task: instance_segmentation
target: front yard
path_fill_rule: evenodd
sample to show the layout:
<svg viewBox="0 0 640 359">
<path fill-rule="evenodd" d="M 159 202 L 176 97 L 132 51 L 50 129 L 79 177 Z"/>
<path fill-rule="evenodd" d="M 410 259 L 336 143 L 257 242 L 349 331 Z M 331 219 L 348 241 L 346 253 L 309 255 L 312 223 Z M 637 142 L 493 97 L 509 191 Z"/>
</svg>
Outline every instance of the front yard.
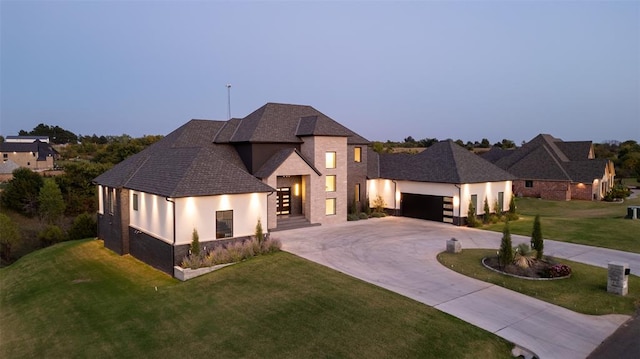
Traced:
<svg viewBox="0 0 640 359">
<path fill-rule="evenodd" d="M 531 198 L 516 198 L 517 211 L 520 216 L 519 220 L 510 222 L 511 233 L 527 236 L 531 236 L 534 216 L 540 214 L 544 239 L 551 239 L 555 240 L 640 253 L 640 220 L 625 219 L 627 212 L 627 207 L 631 205 L 640 206 L 640 198 L 628 199 L 621 203 L 597 201 L 554 201 Z M 484 226 L 484 229 L 501 232 L 505 223 L 498 223 Z"/>
</svg>

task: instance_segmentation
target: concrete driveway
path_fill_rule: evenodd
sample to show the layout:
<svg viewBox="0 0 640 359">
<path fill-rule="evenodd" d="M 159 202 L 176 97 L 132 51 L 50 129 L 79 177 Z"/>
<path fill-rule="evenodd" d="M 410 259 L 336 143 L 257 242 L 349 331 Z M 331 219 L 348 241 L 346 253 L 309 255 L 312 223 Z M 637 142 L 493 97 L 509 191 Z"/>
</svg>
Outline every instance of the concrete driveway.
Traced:
<svg viewBox="0 0 640 359">
<path fill-rule="evenodd" d="M 630 317 L 623 315 L 592 316 L 581 314 L 490 284 L 461 275 L 440 265 L 435 256 L 446 248 L 446 240 L 454 237 L 460 241 L 463 248 L 498 248 L 502 234 L 434 222 L 398 217 L 387 217 L 327 226 L 312 227 L 279 232 L 273 236 L 282 241 L 284 250 L 368 282 L 393 291 L 436 308 L 502 337 L 534 353 L 540 358 L 584 358 Z M 609 261 L 629 261 L 632 273 L 640 273 L 640 255 L 545 240 L 545 254 L 605 267 Z M 512 235 L 513 243 L 529 242 L 530 238 Z"/>
</svg>

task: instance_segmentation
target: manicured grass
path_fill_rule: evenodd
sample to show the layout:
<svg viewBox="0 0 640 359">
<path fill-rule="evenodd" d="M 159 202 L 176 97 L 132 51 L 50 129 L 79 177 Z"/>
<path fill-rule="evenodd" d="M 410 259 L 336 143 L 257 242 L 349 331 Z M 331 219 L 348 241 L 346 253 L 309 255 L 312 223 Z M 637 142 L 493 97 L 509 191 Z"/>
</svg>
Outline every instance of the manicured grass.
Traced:
<svg viewBox="0 0 640 359">
<path fill-rule="evenodd" d="M 521 279 L 500 274 L 484 267 L 481 262 L 482 258 L 489 256 L 495 256 L 497 250 L 487 249 L 464 249 L 461 254 L 440 253 L 437 258 L 444 266 L 467 276 L 498 285 L 553 304 L 586 314 L 633 314 L 640 306 L 640 277 L 630 274 L 629 283 L 629 292 L 627 296 L 620 296 L 607 293 L 607 269 L 592 266 L 567 260 L 557 260 L 561 263 L 569 265 L 572 269 L 572 276 L 566 279 L 547 281 L 537 281 Z"/>
<path fill-rule="evenodd" d="M 537 213 L 541 216 L 542 233 L 544 238 L 632 252 L 640 254 L 640 220 L 625 219 L 627 212 L 627 207 L 631 205 L 640 205 L 640 198 L 628 199 L 621 203 L 617 203 L 597 201 L 553 201 L 530 198 L 517 198 L 516 203 L 520 220 L 510 222 L 510 229 L 512 234 L 530 236 L 533 228 L 533 219 Z M 504 226 L 504 222 L 486 226 L 482 228 L 501 232 Z"/>
<path fill-rule="evenodd" d="M 510 344 L 499 337 L 417 302 L 284 252 L 258 257 L 183 283 L 175 280 L 128 256 L 121 257 L 103 248 L 102 241 L 85 240 L 63 243 L 30 254 L 8 267 L 0 269 L 0 358 L 66 357 L 164 357 L 168 358 L 229 357 L 267 357 L 290 358 L 337 357 L 355 358 L 390 357 L 443 358 L 510 357 Z"/>
</svg>

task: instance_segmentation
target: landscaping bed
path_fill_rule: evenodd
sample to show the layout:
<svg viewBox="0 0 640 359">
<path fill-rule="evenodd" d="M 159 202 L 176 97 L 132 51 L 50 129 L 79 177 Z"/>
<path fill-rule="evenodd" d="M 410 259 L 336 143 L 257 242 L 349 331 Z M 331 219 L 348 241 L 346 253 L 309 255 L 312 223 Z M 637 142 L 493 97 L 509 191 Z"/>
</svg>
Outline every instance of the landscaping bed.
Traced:
<svg viewBox="0 0 640 359">
<path fill-rule="evenodd" d="M 482 264 L 492 270 L 508 275 L 524 279 L 538 280 L 561 279 L 567 278 L 571 276 L 570 268 L 563 264 L 558 263 L 553 259 L 548 257 L 539 260 L 534 258 L 529 258 L 526 266 L 517 265 L 512 263 L 505 266 L 501 265 L 499 258 L 496 256 L 482 258 Z"/>
</svg>

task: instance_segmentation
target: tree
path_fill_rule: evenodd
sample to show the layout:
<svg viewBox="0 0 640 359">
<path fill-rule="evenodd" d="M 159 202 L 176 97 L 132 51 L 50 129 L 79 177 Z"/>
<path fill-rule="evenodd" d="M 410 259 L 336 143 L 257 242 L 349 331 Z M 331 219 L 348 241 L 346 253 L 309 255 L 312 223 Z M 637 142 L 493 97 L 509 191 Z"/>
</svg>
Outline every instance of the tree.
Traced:
<svg viewBox="0 0 640 359">
<path fill-rule="evenodd" d="M 5 206 L 29 217 L 37 214 L 38 201 L 38 197 L 40 190 L 44 183 L 42 177 L 38 174 L 26 168 L 19 168 L 13 171 L 13 178 L 8 182 L 6 187 L 2 194 L 2 204 Z"/>
<path fill-rule="evenodd" d="M 40 123 L 33 130 L 29 132 L 22 130 L 19 131 L 19 135 L 24 136 L 46 136 L 50 138 L 51 142 L 56 144 L 77 143 L 78 138 L 73 132 L 66 130 L 58 126 L 51 126 Z"/>
<path fill-rule="evenodd" d="M 476 217 L 476 211 L 472 201 L 469 201 L 468 212 L 467 219 L 467 223 L 469 227 L 475 227 L 478 225 L 478 221 Z"/>
<path fill-rule="evenodd" d="M 192 241 L 190 246 L 191 254 L 195 256 L 199 256 L 200 254 L 200 247 L 199 236 L 197 231 L 194 227 L 192 234 Z"/>
<path fill-rule="evenodd" d="M 59 226 L 55 225 L 48 225 L 46 228 L 38 233 L 38 238 L 44 246 L 48 246 L 60 242 L 64 241 L 66 239 L 65 234 Z"/>
<path fill-rule="evenodd" d="M 255 235 L 258 242 L 258 243 L 262 244 L 262 243 L 264 239 L 263 230 L 261 222 L 261 221 L 258 217 L 258 219 L 255 230 Z"/>
<path fill-rule="evenodd" d="M 480 143 L 479 147 L 482 148 L 489 148 L 492 146 L 487 138 L 483 138 Z"/>
<path fill-rule="evenodd" d="M 486 198 L 485 196 L 483 210 L 484 210 L 483 221 L 484 224 L 486 224 L 489 222 L 490 210 L 490 209 L 487 196 Z"/>
<path fill-rule="evenodd" d="M 531 240 L 531 247 L 536 250 L 536 258 L 540 260 L 543 256 L 544 247 L 544 243 L 541 230 L 540 216 L 536 215 L 534 222 Z"/>
<path fill-rule="evenodd" d="M 519 217 L 516 211 L 517 210 L 515 202 L 515 196 L 512 194 L 510 199 L 507 217 L 508 220 L 517 220 Z"/>
<path fill-rule="evenodd" d="M 64 201 L 59 187 L 53 179 L 46 179 L 39 192 L 38 200 L 40 217 L 49 224 L 57 223 L 64 214 L 66 205 Z"/>
<path fill-rule="evenodd" d="M 93 179 L 103 173 L 111 167 L 111 165 L 82 162 L 71 162 L 66 165 L 64 174 L 55 178 L 56 182 L 60 188 L 65 202 L 67 204 L 66 211 L 66 215 L 71 216 L 75 216 L 85 212 L 92 213 L 97 211 L 97 203 L 96 186 L 92 183 Z"/>
<path fill-rule="evenodd" d="M 514 258 L 512 243 L 509 226 L 509 222 L 507 221 L 503 229 L 503 234 L 499 251 L 499 259 L 501 266 L 505 266 L 513 262 Z"/>
<path fill-rule="evenodd" d="M 6 215 L 0 212 L 0 239 L 1 255 L 5 260 L 10 261 L 11 257 L 12 249 L 17 245 L 18 245 L 21 239 L 21 235 L 19 230 L 16 224 Z"/>
<path fill-rule="evenodd" d="M 87 238 L 93 238 L 97 236 L 97 223 L 94 215 L 85 212 L 79 215 L 75 218 L 71 228 L 69 231 L 68 236 L 70 240 L 82 239 Z"/>
</svg>

